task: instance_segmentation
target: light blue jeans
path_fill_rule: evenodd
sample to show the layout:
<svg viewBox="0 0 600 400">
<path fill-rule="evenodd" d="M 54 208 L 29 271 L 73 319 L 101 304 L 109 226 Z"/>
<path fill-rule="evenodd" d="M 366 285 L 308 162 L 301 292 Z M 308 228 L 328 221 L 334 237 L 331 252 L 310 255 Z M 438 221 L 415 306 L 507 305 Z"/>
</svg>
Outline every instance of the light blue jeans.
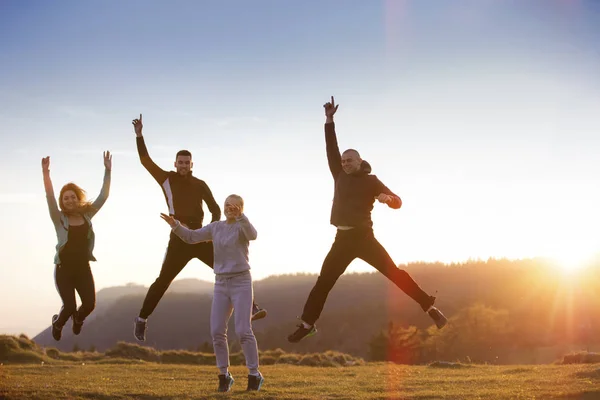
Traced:
<svg viewBox="0 0 600 400">
<path fill-rule="evenodd" d="M 250 271 L 234 275 L 216 275 L 210 320 L 211 332 L 217 365 L 220 374 L 227 374 L 229 365 L 229 351 L 227 337 L 227 326 L 232 313 L 234 313 L 234 322 L 236 334 L 240 341 L 241 347 L 245 357 L 247 367 L 250 375 L 258 375 L 259 361 L 257 343 L 252 328 L 251 322 L 253 298 L 253 286 Z"/>
</svg>

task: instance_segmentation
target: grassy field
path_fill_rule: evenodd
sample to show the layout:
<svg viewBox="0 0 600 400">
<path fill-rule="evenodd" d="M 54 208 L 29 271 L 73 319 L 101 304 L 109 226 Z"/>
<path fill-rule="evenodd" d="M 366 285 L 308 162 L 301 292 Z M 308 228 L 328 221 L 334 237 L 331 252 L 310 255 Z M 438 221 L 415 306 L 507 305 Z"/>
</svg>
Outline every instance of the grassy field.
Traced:
<svg viewBox="0 0 600 400">
<path fill-rule="evenodd" d="M 467 366 L 460 368 L 439 368 L 428 366 L 405 366 L 377 363 L 361 366 L 330 368 L 283 365 L 269 365 L 260 368 L 266 380 L 261 392 L 246 393 L 246 369 L 235 365 L 231 370 L 236 380 L 231 393 L 225 394 L 216 393 L 217 380 L 215 366 L 172 365 L 126 361 L 113 363 L 68 363 L 49 365 L 0 365 L 0 399 L 205 399 L 220 399 L 228 397 L 239 399 L 467 399 L 600 399 L 600 364 L 523 366 Z"/>
</svg>

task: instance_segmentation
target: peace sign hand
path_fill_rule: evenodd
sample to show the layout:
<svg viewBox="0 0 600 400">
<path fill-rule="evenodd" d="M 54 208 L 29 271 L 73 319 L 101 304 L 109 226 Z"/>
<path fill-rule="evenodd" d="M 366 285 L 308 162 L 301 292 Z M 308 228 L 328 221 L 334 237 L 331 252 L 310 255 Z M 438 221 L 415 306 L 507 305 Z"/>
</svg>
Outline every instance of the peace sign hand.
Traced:
<svg viewBox="0 0 600 400">
<path fill-rule="evenodd" d="M 112 156 L 109 151 L 104 151 L 106 152 L 103 152 L 104 161 L 104 165 L 107 170 L 111 170 L 112 166 Z"/>
</svg>

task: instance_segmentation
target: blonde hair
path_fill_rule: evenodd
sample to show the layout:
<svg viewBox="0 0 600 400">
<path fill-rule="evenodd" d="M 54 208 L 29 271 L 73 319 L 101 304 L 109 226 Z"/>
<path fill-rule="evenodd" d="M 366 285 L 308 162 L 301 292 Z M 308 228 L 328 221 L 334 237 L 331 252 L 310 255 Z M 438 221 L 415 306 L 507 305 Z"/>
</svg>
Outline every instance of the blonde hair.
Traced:
<svg viewBox="0 0 600 400">
<path fill-rule="evenodd" d="M 89 211 L 91 208 L 91 202 L 87 200 L 86 192 L 80 187 L 74 183 L 70 182 L 63 186 L 60 191 L 59 198 L 59 206 L 62 211 L 65 212 L 65 207 L 63 201 L 63 196 L 66 191 L 73 191 L 75 194 L 79 202 L 79 205 L 76 212 L 81 212 L 83 213 Z"/>
</svg>

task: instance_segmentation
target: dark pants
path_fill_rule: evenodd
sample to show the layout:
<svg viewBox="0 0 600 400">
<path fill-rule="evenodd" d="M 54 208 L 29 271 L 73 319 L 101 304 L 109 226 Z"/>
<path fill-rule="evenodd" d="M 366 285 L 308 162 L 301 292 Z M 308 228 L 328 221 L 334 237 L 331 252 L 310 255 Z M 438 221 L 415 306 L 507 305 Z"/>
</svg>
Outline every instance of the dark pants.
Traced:
<svg viewBox="0 0 600 400">
<path fill-rule="evenodd" d="M 94 310 L 95 306 L 96 297 L 94 280 L 89 263 L 81 265 L 74 265 L 64 264 L 55 266 L 55 281 L 57 290 L 63 302 L 57 322 L 57 326 L 63 326 L 71 316 L 79 322 L 83 322 L 86 317 Z M 77 291 L 81 300 L 81 306 L 77 310 L 75 291 Z"/>
<path fill-rule="evenodd" d="M 146 319 L 151 315 L 171 283 L 192 258 L 197 258 L 213 269 L 214 259 L 213 242 L 203 242 L 192 244 L 185 243 L 177 236 L 171 232 L 169 243 L 159 276 L 150 287 L 145 298 L 139 317 Z"/>
<path fill-rule="evenodd" d="M 309 295 L 301 319 L 308 324 L 313 325 L 319 317 L 323 309 L 327 297 L 337 280 L 355 258 L 360 258 L 378 270 L 415 301 L 426 311 L 433 303 L 433 298 L 426 294 L 410 276 L 407 272 L 398 268 L 382 245 L 375 239 L 372 228 L 356 228 L 349 230 L 338 230 L 335 240 L 323 263 L 321 271 L 316 283 Z"/>
</svg>

